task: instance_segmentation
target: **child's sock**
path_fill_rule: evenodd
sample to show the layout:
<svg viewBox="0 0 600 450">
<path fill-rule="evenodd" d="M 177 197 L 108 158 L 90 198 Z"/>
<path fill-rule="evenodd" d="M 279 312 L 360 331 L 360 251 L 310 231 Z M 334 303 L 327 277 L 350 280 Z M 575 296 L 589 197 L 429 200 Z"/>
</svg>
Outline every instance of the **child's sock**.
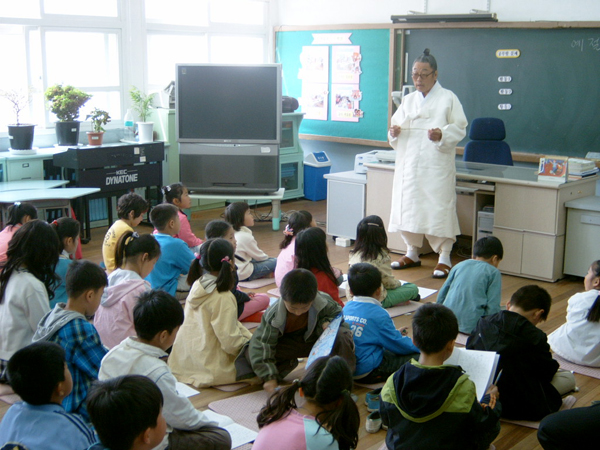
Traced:
<svg viewBox="0 0 600 450">
<path fill-rule="evenodd" d="M 405 256 L 415 262 L 419 261 L 420 260 L 418 252 L 419 248 L 409 245 L 407 247 L 407 252 Z"/>
</svg>

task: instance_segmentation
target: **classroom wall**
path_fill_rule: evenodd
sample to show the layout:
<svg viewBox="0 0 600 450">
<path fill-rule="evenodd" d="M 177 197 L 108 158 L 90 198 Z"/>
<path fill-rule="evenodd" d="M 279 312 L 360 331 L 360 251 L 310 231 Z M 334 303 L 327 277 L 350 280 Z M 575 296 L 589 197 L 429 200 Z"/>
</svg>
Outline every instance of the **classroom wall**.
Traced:
<svg viewBox="0 0 600 450">
<path fill-rule="evenodd" d="M 499 21 L 587 21 L 600 20 L 600 1 L 594 0 L 476 0 L 387 0 L 278 0 L 278 16 L 274 25 L 309 25 L 389 23 L 391 15 L 407 15 L 411 10 L 435 14 L 467 14 L 472 9 L 486 11 L 489 3 L 491 12 L 497 13 Z"/>
</svg>

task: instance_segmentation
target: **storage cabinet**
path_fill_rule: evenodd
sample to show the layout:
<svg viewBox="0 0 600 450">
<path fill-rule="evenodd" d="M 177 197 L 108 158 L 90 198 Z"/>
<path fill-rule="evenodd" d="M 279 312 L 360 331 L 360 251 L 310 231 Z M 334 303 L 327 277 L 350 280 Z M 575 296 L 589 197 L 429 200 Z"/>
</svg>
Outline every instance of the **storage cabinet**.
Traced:
<svg viewBox="0 0 600 450">
<path fill-rule="evenodd" d="M 28 159 L 15 159 L 7 160 L 6 165 L 7 176 L 5 181 L 35 180 L 43 180 L 44 178 L 43 159 L 34 159 L 30 158 Z"/>
<path fill-rule="evenodd" d="M 357 174 L 352 171 L 324 175 L 327 181 L 327 234 L 336 237 L 342 237 L 356 240 L 356 229 L 359 222 L 365 217 L 366 193 L 366 176 L 363 174 Z"/>
<path fill-rule="evenodd" d="M 281 182 L 280 186 L 286 189 L 283 199 L 299 198 L 304 196 L 304 153 L 298 138 L 299 129 L 304 113 L 284 113 L 282 116 L 282 125 L 280 149 L 280 172 Z"/>
</svg>

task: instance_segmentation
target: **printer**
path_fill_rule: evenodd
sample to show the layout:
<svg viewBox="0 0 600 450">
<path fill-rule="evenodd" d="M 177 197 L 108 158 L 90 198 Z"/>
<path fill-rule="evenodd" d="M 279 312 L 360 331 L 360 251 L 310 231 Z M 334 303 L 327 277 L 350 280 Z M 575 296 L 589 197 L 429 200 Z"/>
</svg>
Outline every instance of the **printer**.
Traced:
<svg viewBox="0 0 600 450">
<path fill-rule="evenodd" d="M 364 174 L 367 172 L 367 168 L 363 165 L 367 163 L 377 162 L 378 160 L 376 155 L 379 150 L 373 150 L 365 153 L 357 154 L 355 157 L 354 172 L 358 174 Z"/>
</svg>

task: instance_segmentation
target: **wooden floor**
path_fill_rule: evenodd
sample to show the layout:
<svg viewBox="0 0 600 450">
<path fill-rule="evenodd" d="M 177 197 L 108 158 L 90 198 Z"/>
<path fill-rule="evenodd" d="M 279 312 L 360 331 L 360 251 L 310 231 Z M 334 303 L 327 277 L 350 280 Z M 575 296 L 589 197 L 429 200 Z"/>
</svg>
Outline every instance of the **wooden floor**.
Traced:
<svg viewBox="0 0 600 450">
<path fill-rule="evenodd" d="M 583 279 L 572 277 L 566 278 L 555 283 L 540 282 L 518 277 L 502 275 L 502 305 L 506 304 L 512 294 L 520 287 L 530 284 L 537 284 L 547 289 L 553 299 L 553 305 L 548 320 L 539 326 L 548 334 L 564 322 L 566 312 L 567 300 L 574 294 L 583 290 Z M 497 450 L 514 449 L 541 449 L 536 437 L 536 430 L 503 423 L 501 432 L 494 444 Z M 423 265 L 417 268 L 395 272 L 396 276 L 405 281 L 409 281 L 423 287 L 439 290 L 444 281 L 431 278 L 431 273 L 437 260 L 436 255 L 431 254 L 423 256 Z M 364 424 L 368 413 L 364 404 L 364 397 L 368 389 L 358 387 L 353 390 L 359 397 L 358 407 L 362 416 L 358 450 L 378 450 L 385 438 L 385 430 L 374 434 L 365 433 Z M 279 250 L 278 246 L 283 237 L 282 231 L 273 232 L 270 221 L 256 222 L 253 232 L 261 248 L 271 256 L 277 257 Z M 575 374 L 580 391 L 574 394 L 577 399 L 576 407 L 589 406 L 591 401 L 600 399 L 600 380 Z M 298 210 L 305 209 L 311 212 L 319 224 L 324 226 L 326 218 L 326 201 L 315 202 L 301 201 L 282 202 L 282 212 L 288 213 Z M 250 386 L 234 393 L 228 393 L 209 388 L 202 390 L 201 394 L 191 398 L 194 405 L 200 409 L 206 409 L 208 404 L 213 401 L 258 390 L 260 386 Z M 97 263 L 101 262 L 101 243 L 107 228 L 92 229 L 92 240 L 83 247 L 83 257 Z M 221 218 L 222 209 L 194 213 L 192 220 L 192 228 L 198 237 L 204 238 L 204 226 L 211 220 Z M 329 239 L 329 251 L 331 264 L 347 272 L 349 248 L 338 247 Z M 397 327 L 410 325 L 411 315 L 394 318 Z M 270 206 L 264 205 L 257 209 L 257 215 L 266 215 L 270 210 Z M 152 232 L 151 228 L 142 224 L 136 230 L 141 233 Z M 0 418 L 10 406 L 0 401 Z M 255 291 L 264 293 L 275 286 L 271 285 Z M 464 258 L 453 255 L 453 264 L 457 263 Z M 424 301 L 436 301 L 435 293 Z"/>
</svg>

